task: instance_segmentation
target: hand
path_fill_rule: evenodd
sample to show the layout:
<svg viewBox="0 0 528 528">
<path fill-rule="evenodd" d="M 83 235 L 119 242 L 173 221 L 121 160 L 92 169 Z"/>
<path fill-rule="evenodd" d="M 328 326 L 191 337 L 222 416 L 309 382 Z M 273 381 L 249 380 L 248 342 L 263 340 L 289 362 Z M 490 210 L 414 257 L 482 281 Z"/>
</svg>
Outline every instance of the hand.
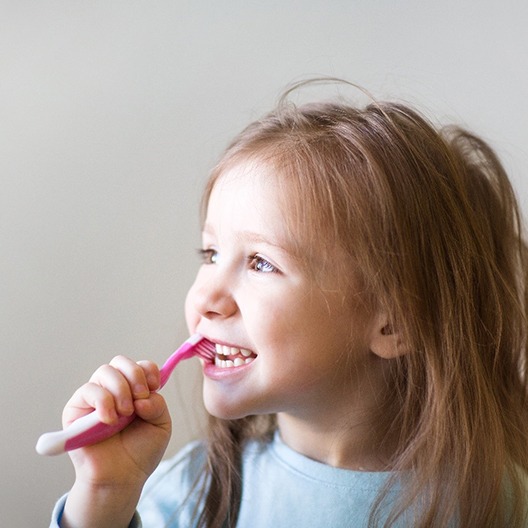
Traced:
<svg viewBox="0 0 528 528">
<path fill-rule="evenodd" d="M 85 385 L 77 390 L 67 404 L 63 413 L 63 426 L 67 426 L 77 419 L 95 409 L 101 422 L 111 424 L 116 422 L 119 415 L 129 415 L 135 412 L 137 417 L 127 428 L 103 442 L 68 452 L 75 468 L 76 480 L 68 499 L 64 516 L 65 526 L 74 526 L 88 514 L 93 525 L 103 525 L 101 520 L 95 521 L 91 512 L 82 513 L 82 504 L 90 504 L 90 511 L 97 510 L 98 519 L 110 519 L 117 524 L 112 512 L 119 513 L 127 512 L 130 520 L 145 481 L 159 463 L 168 444 L 171 431 L 171 419 L 163 396 L 153 392 L 159 388 L 159 369 L 154 363 L 146 361 L 135 362 L 123 356 L 117 356 L 110 363 L 99 368 Z"/>
</svg>

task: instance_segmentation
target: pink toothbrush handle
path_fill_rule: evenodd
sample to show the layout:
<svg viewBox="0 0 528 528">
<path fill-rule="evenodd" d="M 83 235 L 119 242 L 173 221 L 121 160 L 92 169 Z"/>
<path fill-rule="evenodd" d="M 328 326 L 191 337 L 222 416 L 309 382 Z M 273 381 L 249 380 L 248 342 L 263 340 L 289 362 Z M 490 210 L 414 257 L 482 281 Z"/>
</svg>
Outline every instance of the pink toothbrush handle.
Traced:
<svg viewBox="0 0 528 528">
<path fill-rule="evenodd" d="M 124 429 L 135 419 L 136 415 L 132 414 L 131 416 L 120 416 L 117 423 L 114 425 L 110 425 L 100 422 L 83 432 L 82 432 L 65 441 L 64 450 L 67 451 L 94 444 L 107 439 Z"/>
<path fill-rule="evenodd" d="M 72 423 L 66 429 L 48 433 L 41 435 L 37 443 L 36 449 L 39 454 L 44 455 L 56 455 L 105 440 L 124 429 L 135 419 L 136 415 L 126 416 L 120 416 L 116 424 L 110 425 L 100 422 L 95 411 L 93 411 Z"/>
</svg>

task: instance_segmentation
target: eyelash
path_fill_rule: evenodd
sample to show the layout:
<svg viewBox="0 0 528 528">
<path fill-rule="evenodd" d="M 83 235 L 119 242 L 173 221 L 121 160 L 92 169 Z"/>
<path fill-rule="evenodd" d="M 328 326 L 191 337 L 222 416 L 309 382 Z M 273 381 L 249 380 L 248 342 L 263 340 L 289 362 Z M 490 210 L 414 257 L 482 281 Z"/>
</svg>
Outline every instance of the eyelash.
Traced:
<svg viewBox="0 0 528 528">
<path fill-rule="evenodd" d="M 267 260 L 257 254 L 247 256 L 247 260 L 252 270 L 261 273 L 278 273 L 279 269 Z M 211 248 L 207 249 L 199 249 L 198 253 L 203 263 L 207 265 L 216 264 L 218 256 L 217 250 Z M 261 268 L 266 268 L 265 270 Z"/>
<path fill-rule="evenodd" d="M 210 249 L 198 249 L 198 253 L 201 258 L 203 264 L 215 264 L 217 258 L 218 252 L 214 249 L 208 248 Z"/>
<path fill-rule="evenodd" d="M 262 273 L 275 273 L 279 272 L 278 268 L 265 259 L 258 255 L 252 255 L 248 257 L 248 259 L 252 270 Z M 258 269 L 258 266 L 262 266 L 262 265 L 268 268 L 265 272 L 261 269 Z"/>
</svg>

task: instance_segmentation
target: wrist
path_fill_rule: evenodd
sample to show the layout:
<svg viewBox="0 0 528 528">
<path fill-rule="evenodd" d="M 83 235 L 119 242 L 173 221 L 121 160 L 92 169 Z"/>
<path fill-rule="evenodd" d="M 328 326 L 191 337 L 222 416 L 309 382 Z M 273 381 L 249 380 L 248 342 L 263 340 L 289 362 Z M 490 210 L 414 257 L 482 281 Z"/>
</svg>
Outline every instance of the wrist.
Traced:
<svg viewBox="0 0 528 528">
<path fill-rule="evenodd" d="M 141 492 L 143 486 L 90 484 L 81 482 L 76 482 L 68 494 L 60 524 L 61 528 L 128 528 L 133 518 Z"/>
</svg>

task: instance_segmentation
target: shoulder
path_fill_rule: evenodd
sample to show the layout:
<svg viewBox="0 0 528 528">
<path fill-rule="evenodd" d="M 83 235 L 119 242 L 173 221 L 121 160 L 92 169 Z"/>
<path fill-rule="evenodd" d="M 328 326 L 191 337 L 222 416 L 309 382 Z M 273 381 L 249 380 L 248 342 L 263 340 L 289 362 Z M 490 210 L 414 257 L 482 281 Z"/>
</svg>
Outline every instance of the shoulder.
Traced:
<svg viewBox="0 0 528 528">
<path fill-rule="evenodd" d="M 182 484 L 190 480 L 194 480 L 202 471 L 206 462 L 207 456 L 207 450 L 205 444 L 199 441 L 195 441 L 188 444 L 184 447 L 174 456 L 161 462 L 150 478 L 145 487 L 146 490 L 151 489 L 167 479 L 173 481 L 176 479 Z"/>
<path fill-rule="evenodd" d="M 144 488 L 143 496 L 153 493 L 160 489 L 168 486 L 180 489 L 191 487 L 203 471 L 207 458 L 207 452 L 205 443 L 197 441 L 188 444 L 184 447 L 174 456 L 161 462 L 157 468 L 148 480 Z"/>
<path fill-rule="evenodd" d="M 143 490 L 138 507 L 144 526 L 163 526 L 170 522 L 172 526 L 191 526 L 191 519 L 199 500 L 200 491 L 203 486 L 204 470 L 207 459 L 207 452 L 205 444 L 201 442 L 192 442 L 186 446 L 173 457 L 162 461 L 148 480 Z"/>
</svg>

